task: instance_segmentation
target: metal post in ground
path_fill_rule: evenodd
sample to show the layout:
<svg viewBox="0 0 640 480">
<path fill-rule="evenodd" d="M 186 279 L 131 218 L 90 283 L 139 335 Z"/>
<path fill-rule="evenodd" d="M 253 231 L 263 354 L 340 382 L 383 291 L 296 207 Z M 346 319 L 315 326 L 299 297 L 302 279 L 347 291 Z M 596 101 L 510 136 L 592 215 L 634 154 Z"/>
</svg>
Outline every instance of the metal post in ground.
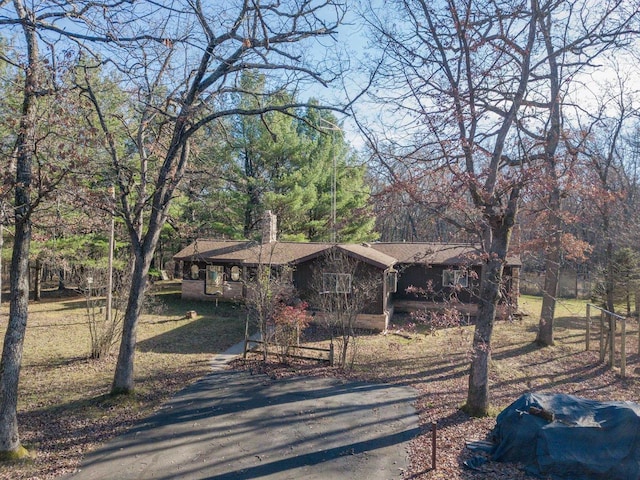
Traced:
<svg viewBox="0 0 640 480">
<path fill-rule="evenodd" d="M 248 327 L 249 329 L 249 315 L 247 314 L 245 326 L 245 334 L 244 343 L 243 354 L 243 358 L 246 359 L 247 355 L 247 346 L 249 338 Z"/>
<path fill-rule="evenodd" d="M 626 373 L 626 318 L 621 320 L 621 356 L 620 369 L 621 377 L 625 379 Z"/>
<path fill-rule="evenodd" d="M 437 447 L 436 443 L 437 439 L 437 421 L 436 423 L 435 421 L 431 423 L 432 439 L 432 470 L 436 470 L 437 466 L 436 457 Z"/>
<path fill-rule="evenodd" d="M 585 350 L 589 352 L 590 346 L 590 333 L 591 335 L 590 328 L 590 304 L 587 304 L 586 309 L 586 343 Z"/>
</svg>

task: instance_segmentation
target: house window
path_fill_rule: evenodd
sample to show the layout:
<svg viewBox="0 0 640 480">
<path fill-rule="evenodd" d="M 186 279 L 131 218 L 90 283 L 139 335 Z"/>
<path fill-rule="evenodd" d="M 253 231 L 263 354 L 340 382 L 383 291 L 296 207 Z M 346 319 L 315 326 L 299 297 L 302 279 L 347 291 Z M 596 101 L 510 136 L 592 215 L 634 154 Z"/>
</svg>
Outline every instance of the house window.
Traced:
<svg viewBox="0 0 640 480">
<path fill-rule="evenodd" d="M 453 287 L 460 286 L 458 287 L 468 288 L 468 275 L 466 270 L 443 270 L 443 286 L 448 287 Z"/>
<path fill-rule="evenodd" d="M 323 273 L 323 293 L 351 293 L 351 274 L 339 273 Z"/>
<path fill-rule="evenodd" d="M 387 280 L 387 289 L 388 293 L 393 293 L 397 292 L 397 271 L 393 270 L 389 271 L 386 278 Z"/>
<path fill-rule="evenodd" d="M 192 265 L 190 268 L 190 275 L 192 280 L 198 280 L 200 271 L 199 266 L 196 264 L 192 264 Z"/>
<path fill-rule="evenodd" d="M 208 265 L 207 268 L 205 291 L 206 294 L 222 294 L 223 288 L 224 267 L 216 265 Z"/>
<path fill-rule="evenodd" d="M 240 268 L 237 266 L 233 266 L 231 269 L 231 280 L 234 281 L 238 281 L 240 278 Z"/>
</svg>

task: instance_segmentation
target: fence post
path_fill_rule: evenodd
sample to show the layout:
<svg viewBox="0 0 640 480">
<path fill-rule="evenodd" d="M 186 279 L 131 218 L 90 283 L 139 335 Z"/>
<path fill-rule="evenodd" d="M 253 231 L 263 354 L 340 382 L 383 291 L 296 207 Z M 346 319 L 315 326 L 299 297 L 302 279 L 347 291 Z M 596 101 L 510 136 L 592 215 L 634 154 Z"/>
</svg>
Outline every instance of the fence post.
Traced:
<svg viewBox="0 0 640 480">
<path fill-rule="evenodd" d="M 626 373 L 626 318 L 621 319 L 621 360 L 620 366 L 621 372 L 621 377 L 625 379 Z"/>
<path fill-rule="evenodd" d="M 248 313 L 246 317 L 245 330 L 245 334 L 243 352 L 243 359 L 246 359 L 247 355 L 247 347 L 249 336 L 248 332 L 249 326 L 249 316 Z"/>
<path fill-rule="evenodd" d="M 615 368 L 615 344 L 616 324 L 616 320 L 614 316 L 608 313 L 609 321 L 610 338 L 609 339 L 610 343 L 609 360 L 609 364 L 611 368 Z"/>
<path fill-rule="evenodd" d="M 604 362 L 605 356 L 605 344 L 604 333 L 605 326 L 604 317 L 604 313 L 601 309 L 600 314 L 600 329 L 599 360 L 600 362 Z"/>
<path fill-rule="evenodd" d="M 432 470 L 436 470 L 437 466 L 437 448 L 436 444 L 437 440 L 437 423 L 434 421 L 431 422 L 432 438 Z"/>
<path fill-rule="evenodd" d="M 330 343 L 329 356 L 329 362 L 330 366 L 333 366 L 334 364 L 334 346 L 333 342 Z"/>
<path fill-rule="evenodd" d="M 587 304 L 586 307 L 586 343 L 585 350 L 589 352 L 590 346 L 590 336 L 591 332 L 590 325 L 590 304 Z"/>
</svg>

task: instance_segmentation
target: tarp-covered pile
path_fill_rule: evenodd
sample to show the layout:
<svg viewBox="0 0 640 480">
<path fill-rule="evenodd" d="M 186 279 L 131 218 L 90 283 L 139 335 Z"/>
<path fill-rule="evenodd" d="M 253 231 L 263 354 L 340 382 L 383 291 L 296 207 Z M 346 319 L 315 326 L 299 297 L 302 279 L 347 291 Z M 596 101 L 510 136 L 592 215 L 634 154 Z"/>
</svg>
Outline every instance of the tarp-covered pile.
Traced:
<svg viewBox="0 0 640 480">
<path fill-rule="evenodd" d="M 629 402 L 600 402 L 563 394 L 540 394 L 530 393 L 524 395 L 499 414 L 492 435 L 492 440 L 495 446 L 491 456 L 492 460 L 523 463 L 529 473 L 556 479 L 587 480 L 640 480 L 640 405 Z"/>
</svg>

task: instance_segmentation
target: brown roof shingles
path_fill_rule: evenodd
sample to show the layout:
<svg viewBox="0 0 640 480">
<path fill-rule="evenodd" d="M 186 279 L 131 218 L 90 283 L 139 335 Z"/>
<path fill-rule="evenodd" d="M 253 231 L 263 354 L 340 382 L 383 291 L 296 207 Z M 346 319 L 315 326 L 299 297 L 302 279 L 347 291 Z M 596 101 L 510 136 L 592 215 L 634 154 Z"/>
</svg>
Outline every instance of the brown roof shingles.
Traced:
<svg viewBox="0 0 640 480">
<path fill-rule="evenodd" d="M 299 263 L 319 255 L 335 244 L 328 243 L 278 242 L 262 244 L 248 241 L 214 240 L 199 239 L 173 256 L 177 260 L 204 261 L 213 261 L 229 263 L 241 263 L 252 265 L 263 263 L 274 265 L 282 265 Z M 434 265 L 453 265 L 478 264 L 481 252 L 478 246 L 470 244 L 422 243 L 376 243 L 367 244 L 336 244 L 336 247 L 366 262 L 381 268 L 387 268 L 397 263 L 416 263 Z M 517 266 L 521 264 L 518 257 L 508 257 L 507 262 L 511 265 Z"/>
<path fill-rule="evenodd" d="M 380 268 L 387 268 L 392 266 L 397 263 L 397 258 L 386 254 L 386 253 L 379 251 L 368 244 L 340 244 L 336 246 L 342 250 L 346 251 L 357 258 Z"/>
<path fill-rule="evenodd" d="M 254 265 L 262 263 L 274 265 L 282 265 L 293 264 L 301 262 L 319 255 L 324 251 L 330 248 L 331 244 L 292 242 L 273 242 L 275 243 L 255 244 L 247 250 L 243 263 Z"/>
<path fill-rule="evenodd" d="M 431 265 L 459 265 L 480 264 L 482 251 L 478 245 L 463 243 L 423 243 L 419 242 L 413 243 L 372 243 L 371 247 L 397 259 L 399 263 L 415 263 Z M 507 256 L 507 264 L 514 266 L 521 266 L 520 258 L 513 256 Z"/>
<path fill-rule="evenodd" d="M 191 261 L 206 260 L 223 256 L 233 255 L 234 253 L 243 251 L 252 243 L 248 241 L 216 240 L 198 239 L 173 256 L 175 260 L 189 260 Z"/>
<path fill-rule="evenodd" d="M 281 265 L 299 262 L 312 257 L 329 248 L 330 244 L 291 242 L 279 242 L 263 244 L 247 241 L 212 240 L 198 239 L 175 255 L 174 260 L 199 261 L 214 261 L 229 263 L 237 263 L 254 264 L 265 263 L 275 265 Z"/>
</svg>

